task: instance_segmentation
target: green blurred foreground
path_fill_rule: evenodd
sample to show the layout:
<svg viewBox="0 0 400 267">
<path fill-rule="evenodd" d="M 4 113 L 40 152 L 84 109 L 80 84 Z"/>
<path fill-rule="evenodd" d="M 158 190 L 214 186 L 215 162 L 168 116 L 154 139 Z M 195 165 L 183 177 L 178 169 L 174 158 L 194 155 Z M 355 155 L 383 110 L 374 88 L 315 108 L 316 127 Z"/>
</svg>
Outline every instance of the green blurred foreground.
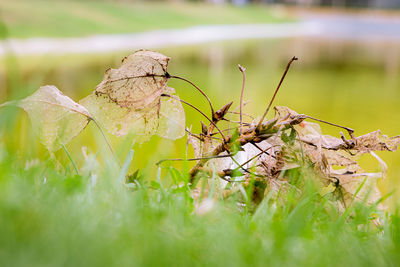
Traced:
<svg viewBox="0 0 400 267">
<path fill-rule="evenodd" d="M 113 160 L 109 157 L 108 164 L 101 166 L 96 163 L 96 155 L 89 155 L 80 171 L 81 175 L 74 175 L 74 170 L 66 165 L 58 172 L 51 161 L 22 162 L 2 146 L 0 150 L 0 266 L 226 266 L 398 266 L 400 262 L 400 218 L 398 213 L 391 215 L 377 213 L 375 208 L 356 203 L 343 215 L 337 214 L 314 189 L 312 184 L 307 184 L 305 193 L 297 197 L 290 193 L 286 204 L 268 203 L 268 195 L 253 214 L 246 205 L 238 205 L 235 197 L 224 201 L 212 185 L 210 196 L 205 198 L 209 205 L 212 196 L 216 201 L 214 206 L 204 205 L 200 208 L 195 205 L 184 175 L 172 168 L 162 169 L 154 182 L 149 182 L 139 178 L 129 186 L 123 186 L 119 178 L 125 172 L 112 164 Z M 381 226 L 375 226 L 372 220 L 380 217 Z"/>
<path fill-rule="evenodd" d="M 181 28 L 191 26 L 209 24 L 269 23 L 287 21 L 289 20 L 273 13 L 270 9 L 260 6 L 250 6 L 241 8 L 232 6 L 216 6 L 200 4 L 128 2 L 94 1 L 56 1 L 40 0 L 36 1 L 24 0 L 15 1 L 9 0 L 1 0 L 0 5 L 0 20 L 8 27 L 9 37 L 72 37 L 96 34 L 141 32 L 151 30 L 174 28 Z"/>
</svg>

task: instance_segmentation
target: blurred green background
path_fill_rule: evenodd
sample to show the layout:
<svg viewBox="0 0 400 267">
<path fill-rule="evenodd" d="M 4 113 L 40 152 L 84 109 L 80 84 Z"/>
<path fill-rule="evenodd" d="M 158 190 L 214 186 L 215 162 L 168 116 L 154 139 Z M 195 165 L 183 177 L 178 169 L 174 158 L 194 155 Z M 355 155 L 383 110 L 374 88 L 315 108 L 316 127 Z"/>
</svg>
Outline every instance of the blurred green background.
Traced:
<svg viewBox="0 0 400 267">
<path fill-rule="evenodd" d="M 285 105 L 298 112 L 353 128 L 357 136 L 379 129 L 388 136 L 400 135 L 400 14 L 398 1 L 327 0 L 209 1 L 58 1 L 0 0 L 0 102 L 26 97 L 43 85 L 52 84 L 76 101 L 91 93 L 102 79 L 106 69 L 119 67 L 121 59 L 138 48 L 135 43 L 121 50 L 109 45 L 121 37 L 138 37 L 139 32 L 151 39 L 150 48 L 170 56 L 169 73 L 187 78 L 204 90 L 218 109 L 233 100 L 235 108 L 239 103 L 242 80 L 237 64 L 246 67 L 245 112 L 256 117 L 263 113 L 289 59 L 296 56 L 300 59 L 292 65 L 274 105 Z M 286 204 L 264 202 L 255 213 L 249 201 L 239 206 L 236 198 L 214 202 L 213 209 L 204 215 L 199 212 L 191 190 L 180 185 L 185 181 L 185 174 L 171 168 L 157 169 L 155 163 L 160 159 L 193 156 L 192 149 L 187 149 L 185 137 L 177 141 L 165 140 L 155 136 L 147 143 L 133 145 L 134 155 L 128 174 L 139 170 L 137 190 L 123 189 L 118 179 L 120 169 L 113 165 L 109 151 L 98 130 L 91 124 L 66 146 L 81 175 L 76 175 L 66 153 L 60 149 L 52 159 L 34 133 L 27 116 L 23 111 L 8 107 L 0 109 L 0 266 L 130 266 L 134 265 L 159 266 L 222 266 L 265 265 L 288 266 L 395 266 L 399 260 L 400 220 L 394 204 L 392 216 L 356 202 L 344 215 L 325 208 L 329 206 L 310 185 L 300 197 L 296 192 L 289 194 Z M 382 194 L 394 192 L 395 204 L 400 200 L 400 151 L 377 153 L 389 164 L 388 178 L 379 184 Z M 181 81 L 170 80 L 168 85 L 175 88 L 180 97 L 207 112 L 208 105 L 197 91 Z M 117 138 L 107 134 L 121 163 L 125 160 L 135 137 Z M 272 25 L 276 33 L 244 38 L 243 26 Z M 185 30 L 181 40 L 198 40 L 189 44 L 169 44 L 171 37 L 164 30 L 171 29 Z M 186 107 L 187 126 L 199 133 L 201 116 Z M 229 31 L 230 38 L 209 40 L 207 31 L 219 24 L 221 36 Z M 96 43 L 88 42 L 88 37 L 103 37 L 108 51 L 98 52 Z M 375 160 L 365 157 L 361 162 L 367 171 L 380 171 Z M 323 132 L 339 137 L 339 129 L 323 125 Z M 172 163 L 179 171 L 194 164 Z M 243 193 L 246 200 L 252 195 L 251 191 Z M 225 27 L 235 24 L 237 28 Z"/>
<path fill-rule="evenodd" d="M 300 58 L 293 66 L 276 100 L 275 105 L 285 105 L 299 112 L 354 128 L 359 135 L 378 129 L 390 136 L 400 134 L 400 126 L 398 122 L 400 87 L 400 46 L 397 40 L 375 39 L 335 38 L 336 32 L 322 37 L 310 36 L 247 40 L 230 40 L 163 48 L 161 44 L 157 50 L 171 57 L 170 73 L 188 78 L 207 92 L 217 108 L 232 100 L 238 105 L 241 83 L 241 75 L 237 68 L 237 64 L 245 65 L 247 77 L 245 99 L 249 101 L 245 111 L 255 116 L 262 114 L 288 60 L 294 55 Z M 185 28 L 196 25 L 300 22 L 309 16 L 348 17 L 352 16 L 391 19 L 398 17 L 398 11 L 375 11 L 360 9 L 349 10 L 311 9 L 261 4 L 248 4 L 240 6 L 229 3 L 216 5 L 200 2 L 73 1 L 14 1 L 4 0 L 0 3 L 3 25 L 3 36 L 8 38 L 57 37 L 76 37 L 97 34 L 125 33 L 170 28 Z M 121 59 L 134 50 L 84 54 L 73 54 L 65 52 L 61 49 L 59 53 L 22 55 L 10 53 L 1 55 L 0 84 L 0 100 L 4 101 L 27 96 L 42 85 L 53 84 L 74 100 L 78 100 L 90 93 L 101 80 L 105 70 L 110 67 L 118 67 Z M 154 163 L 164 158 L 185 156 L 185 139 L 174 142 L 153 137 L 151 142 L 137 146 L 135 160 L 132 169 L 141 169 L 150 176 L 154 176 Z M 3 132 L 4 144 L 27 158 L 47 157 L 40 145 L 36 145 L 25 116 L 21 111 L 17 117 L 1 119 L 16 129 Z M 388 180 L 382 184 L 382 191 L 399 184 L 400 172 L 400 153 L 379 153 L 389 166 Z M 73 140 L 69 147 L 79 164 L 83 159 L 79 152 L 82 145 L 89 146 L 95 151 L 99 149 L 91 136 L 96 133 L 90 130 Z M 176 88 L 180 97 L 207 110 L 206 104 L 193 89 L 178 81 L 170 81 L 170 86 Z M 187 108 L 187 126 L 198 132 L 201 117 Z M 365 159 L 367 170 L 375 170 L 379 167 L 371 160 Z M 326 133 L 338 136 L 338 129 L 323 127 Z M 2 41 L 3 47 L 10 49 L 12 42 Z M 371 29 L 374 24 L 360 25 Z M 113 142 L 117 145 L 121 141 L 114 138 Z"/>
</svg>

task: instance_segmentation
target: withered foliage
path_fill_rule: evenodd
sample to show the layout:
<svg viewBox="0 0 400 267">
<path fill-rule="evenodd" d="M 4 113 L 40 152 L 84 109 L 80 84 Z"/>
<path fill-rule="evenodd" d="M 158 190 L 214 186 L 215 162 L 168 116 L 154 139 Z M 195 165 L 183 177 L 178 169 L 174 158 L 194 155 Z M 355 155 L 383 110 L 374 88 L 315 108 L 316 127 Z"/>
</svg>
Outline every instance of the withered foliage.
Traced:
<svg viewBox="0 0 400 267">
<path fill-rule="evenodd" d="M 102 82 L 98 85 L 93 93 L 79 102 L 88 109 L 96 120 L 111 133 L 117 136 L 125 135 L 129 133 L 133 133 L 139 137 L 138 141 L 147 141 L 153 134 L 157 134 L 162 137 L 172 139 L 176 139 L 182 137 L 185 132 L 185 117 L 183 108 L 179 100 L 175 98 L 161 99 L 161 95 L 165 94 L 174 95 L 174 89 L 166 86 L 168 79 L 167 69 L 169 58 L 159 53 L 148 51 L 138 51 L 123 59 L 121 67 L 117 69 L 108 69 L 105 74 Z"/>
<path fill-rule="evenodd" d="M 171 139 L 181 138 L 185 132 L 185 116 L 182 103 L 196 110 L 204 116 L 206 123 L 201 122 L 201 133 L 195 134 L 186 129 L 188 140 L 194 150 L 195 158 L 189 160 L 198 161 L 190 171 L 190 183 L 194 187 L 199 176 L 209 178 L 216 175 L 222 179 L 221 188 L 223 195 L 227 196 L 236 189 L 254 182 L 255 203 L 268 193 L 282 196 L 291 189 L 301 190 L 299 183 L 291 181 L 289 173 L 293 170 L 313 170 L 308 176 L 319 186 L 321 196 L 330 194 L 340 210 L 344 209 L 357 198 L 374 204 L 381 196 L 377 186 L 377 179 L 385 176 L 388 167 L 373 151 L 395 151 L 400 143 L 400 136 L 388 137 L 382 134 L 379 130 L 357 137 L 352 129 L 301 114 L 282 106 L 275 107 L 275 116 L 267 122 L 265 119 L 292 62 L 298 58 L 293 57 L 289 62 L 268 106 L 260 120 L 246 121 L 253 116 L 243 113 L 243 95 L 245 87 L 245 68 L 239 65 L 239 69 L 243 76 L 242 90 L 238 108 L 231 112 L 232 102 L 215 111 L 211 101 L 205 93 L 193 83 L 187 79 L 171 75 L 167 71 L 169 58 L 159 53 L 142 50 L 134 53 L 123 59 L 120 68 L 107 70 L 102 81 L 90 95 L 76 103 L 53 86 L 43 86 L 32 95 L 16 103 L 27 111 L 34 127 L 49 150 L 56 150 L 75 136 L 92 120 L 112 134 L 118 136 L 134 133 L 141 142 L 148 140 L 154 134 Z M 204 96 L 210 105 L 211 116 L 207 115 L 189 102 L 179 99 L 174 90 L 166 85 L 172 77 L 189 83 Z M 370 154 L 376 158 L 381 168 L 380 172 L 367 172 L 357 163 L 362 154 Z M 328 124 L 346 131 L 348 138 L 341 132 L 335 137 L 323 134 L 317 122 Z M 227 129 L 220 128 L 229 122 Z"/>
<path fill-rule="evenodd" d="M 166 86 L 169 76 L 167 69 L 169 58 L 159 53 L 150 51 L 140 50 L 123 59 L 121 68 L 115 69 L 107 69 L 103 80 L 91 94 L 77 103 L 63 94 L 54 86 L 49 85 L 40 87 L 35 93 L 20 101 L 14 101 L 5 103 L 0 106 L 16 105 L 24 109 L 28 114 L 35 130 L 38 134 L 43 144 L 51 151 L 56 151 L 81 132 L 90 121 L 94 121 L 96 125 L 100 125 L 113 135 L 119 136 L 131 133 L 137 136 L 136 141 L 141 142 L 147 141 L 152 135 L 156 134 L 164 138 L 175 139 L 183 137 L 185 133 L 185 114 L 181 103 L 175 93 L 174 89 Z M 162 94 L 169 94 L 170 98 L 162 98 Z"/>
<path fill-rule="evenodd" d="M 302 168 L 311 168 L 314 173 L 310 175 L 320 187 L 322 195 L 331 193 L 337 201 L 338 208 L 342 210 L 355 200 L 364 200 L 368 203 L 374 203 L 380 199 L 381 195 L 377 187 L 377 179 L 385 176 L 387 167 L 384 163 L 373 151 L 394 151 L 400 143 L 400 136 L 390 138 L 377 131 L 357 137 L 353 136 L 353 130 L 345 127 L 351 135 L 347 140 L 341 132 L 341 139 L 322 134 L 319 124 L 307 121 L 310 117 L 306 115 L 297 113 L 286 107 L 279 106 L 274 108 L 276 113 L 274 118 L 262 124 L 258 129 L 258 121 L 244 124 L 243 133 L 225 137 L 225 141 L 219 142 L 209 141 L 213 144 L 208 147 L 206 142 L 189 135 L 189 141 L 193 147 L 196 157 L 201 158 L 197 164 L 193 167 L 190 173 L 193 181 L 197 175 L 204 172 L 209 176 L 214 172 L 221 178 L 230 183 L 239 185 L 241 181 L 247 183 L 255 179 L 259 187 L 263 188 L 265 194 L 284 192 L 295 186 L 286 175 L 291 170 Z M 357 161 L 361 154 L 371 153 L 376 158 L 381 166 L 381 172 L 372 173 L 364 171 Z M 215 158 L 222 155 L 231 155 L 231 157 Z M 210 138 L 209 133 L 204 139 Z"/>
<path fill-rule="evenodd" d="M 47 85 L 39 88 L 35 93 L 16 103 L 16 105 L 20 107 L 26 111 L 31 121 L 34 131 L 39 135 L 41 142 L 45 145 L 48 150 L 53 151 L 60 149 L 60 144 L 66 144 L 83 130 L 89 122 L 91 116 L 86 108 L 76 103 L 70 98 L 66 96 L 54 86 Z M 2 104 L 5 105 L 15 104 L 11 102 L 9 102 Z"/>
</svg>

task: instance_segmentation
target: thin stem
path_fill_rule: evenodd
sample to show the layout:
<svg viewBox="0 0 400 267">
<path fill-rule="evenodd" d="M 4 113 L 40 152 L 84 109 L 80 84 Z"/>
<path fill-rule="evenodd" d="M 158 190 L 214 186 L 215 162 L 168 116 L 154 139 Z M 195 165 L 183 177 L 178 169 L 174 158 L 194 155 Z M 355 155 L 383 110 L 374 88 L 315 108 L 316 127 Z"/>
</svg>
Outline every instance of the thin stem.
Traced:
<svg viewBox="0 0 400 267">
<path fill-rule="evenodd" d="M 248 114 L 244 113 L 241 114 L 244 116 L 246 116 L 250 118 L 250 119 L 254 119 L 254 117 Z M 233 111 L 229 111 L 226 113 L 235 114 L 240 114 L 240 112 Z"/>
<path fill-rule="evenodd" d="M 182 77 L 171 75 L 167 72 L 164 75 L 150 74 L 135 76 L 130 76 L 116 79 L 107 81 L 107 83 L 120 81 L 123 80 L 133 79 L 138 78 L 157 77 L 167 78 L 168 79 L 173 78 L 178 79 L 184 81 L 188 83 L 198 90 L 207 100 L 210 106 L 212 115 L 214 115 L 214 111 L 210 98 L 206 95 L 204 91 L 203 91 L 191 81 Z"/>
<path fill-rule="evenodd" d="M 173 159 L 164 159 L 157 162 L 156 165 L 159 165 L 164 162 L 169 161 L 195 161 L 207 159 L 224 158 L 233 156 L 231 155 L 233 154 L 229 154 L 227 155 L 221 155 L 205 157 L 194 158 L 186 159 L 177 158 Z"/>
<path fill-rule="evenodd" d="M 72 164 L 77 175 L 79 175 L 79 172 L 77 167 L 70 154 L 68 150 L 67 149 L 64 144 L 61 144 L 61 145 L 63 149 L 67 155 Z"/>
<path fill-rule="evenodd" d="M 190 135 L 196 138 L 201 141 L 203 140 L 198 136 L 195 134 L 194 134 L 187 129 L 185 127 L 185 131 Z"/>
<path fill-rule="evenodd" d="M 247 169 L 246 169 L 230 154 L 232 161 L 237 165 L 239 166 L 236 169 L 240 168 L 241 169 L 245 172 L 252 175 L 259 177 L 263 177 L 257 174 L 253 173 Z"/>
<path fill-rule="evenodd" d="M 285 70 L 277 87 L 274 93 L 272 98 L 271 99 L 269 104 L 260 121 L 258 124 L 257 129 L 260 130 L 262 123 L 266 116 L 270 108 L 271 107 L 274 100 L 287 73 L 289 69 L 292 62 L 296 60 L 298 60 L 298 58 L 294 56 L 289 62 L 287 65 Z"/>
<path fill-rule="evenodd" d="M 94 118 L 90 118 L 95 124 L 99 130 L 101 134 L 108 146 L 115 159 L 116 159 L 119 166 L 120 167 L 121 167 L 117 157 L 111 145 L 103 131 L 101 127 L 98 123 Z"/>
<path fill-rule="evenodd" d="M 226 132 L 230 130 L 237 129 L 236 127 L 231 127 L 233 128 L 228 128 L 220 131 L 225 132 Z M 212 133 L 211 136 L 218 134 L 220 133 Z"/>
<path fill-rule="evenodd" d="M 222 132 L 210 118 L 206 115 L 199 109 L 193 105 L 183 100 L 172 95 L 166 94 L 161 94 L 161 96 L 168 97 L 175 99 L 191 107 L 197 111 L 201 114 L 216 128 L 223 138 L 225 142 L 226 138 L 225 136 Z"/>
<path fill-rule="evenodd" d="M 235 121 L 224 118 L 222 120 L 234 123 L 240 124 L 242 123 L 239 121 Z M 242 122 L 243 125 L 245 126 L 249 126 L 252 124 L 250 123 Z"/>
<path fill-rule="evenodd" d="M 213 107 L 210 99 L 204 91 L 203 91 L 197 86 L 192 82 L 189 80 L 182 77 L 171 75 L 169 75 L 169 78 L 173 78 L 178 79 L 184 81 L 188 83 L 198 90 L 207 100 L 209 104 L 211 111 L 212 118 L 214 115 L 214 109 Z"/>
<path fill-rule="evenodd" d="M 243 75 L 242 87 L 241 91 L 240 104 L 240 129 L 239 134 L 242 134 L 243 125 L 242 124 L 242 117 L 243 113 L 242 109 L 243 103 L 243 97 L 245 85 L 246 80 L 245 71 L 246 69 L 239 64 L 238 66 L 240 71 Z"/>
<path fill-rule="evenodd" d="M 266 148 L 268 149 L 263 150 L 259 153 L 248 160 L 244 163 L 240 165 L 242 166 L 239 167 L 243 167 L 244 166 L 256 158 L 260 156 L 267 151 L 272 148 L 276 146 L 272 146 L 270 147 Z"/>
<path fill-rule="evenodd" d="M 261 151 L 269 156 L 270 156 L 276 159 L 276 157 L 275 156 L 270 154 L 265 151 L 263 151 L 264 150 L 255 143 L 253 141 L 251 144 Z"/>
<path fill-rule="evenodd" d="M 350 128 L 336 124 L 326 121 L 319 119 L 306 115 L 305 114 L 306 118 L 307 118 L 320 122 L 333 126 L 341 128 L 347 130 L 351 138 L 353 138 L 354 129 Z"/>
<path fill-rule="evenodd" d="M 205 138 L 211 138 L 211 139 L 223 141 L 223 139 L 218 137 L 216 137 L 209 135 L 205 135 L 202 133 L 200 133 L 200 136 L 203 136 Z M 218 134 L 220 133 L 215 133 Z"/>
</svg>

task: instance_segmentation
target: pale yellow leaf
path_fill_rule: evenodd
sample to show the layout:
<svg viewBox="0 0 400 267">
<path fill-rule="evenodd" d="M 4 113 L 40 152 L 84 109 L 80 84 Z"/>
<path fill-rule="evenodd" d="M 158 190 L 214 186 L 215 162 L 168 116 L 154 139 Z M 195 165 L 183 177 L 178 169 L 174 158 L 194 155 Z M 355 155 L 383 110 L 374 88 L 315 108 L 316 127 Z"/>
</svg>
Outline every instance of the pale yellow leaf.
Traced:
<svg viewBox="0 0 400 267">
<path fill-rule="evenodd" d="M 22 108 L 27 112 L 32 124 L 34 130 L 39 136 L 43 144 L 51 151 L 58 150 L 61 146 L 61 144 L 66 144 L 74 137 L 80 133 L 87 125 L 91 116 L 86 108 L 78 104 L 68 97 L 66 96 L 54 86 L 47 85 L 41 87 L 33 94 L 20 101 L 17 105 Z"/>
</svg>

